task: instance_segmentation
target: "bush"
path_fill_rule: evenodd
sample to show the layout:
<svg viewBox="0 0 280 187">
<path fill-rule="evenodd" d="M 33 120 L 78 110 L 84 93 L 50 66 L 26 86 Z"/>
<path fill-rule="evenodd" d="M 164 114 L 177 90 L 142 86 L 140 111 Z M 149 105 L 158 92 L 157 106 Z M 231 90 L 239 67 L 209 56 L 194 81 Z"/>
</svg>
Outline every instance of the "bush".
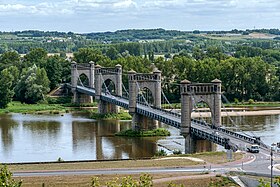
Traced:
<svg viewBox="0 0 280 187">
<path fill-rule="evenodd" d="M 254 100 L 253 99 L 249 99 L 248 102 L 249 104 L 253 104 L 254 102 Z"/>
<path fill-rule="evenodd" d="M 115 133 L 116 136 L 120 136 L 135 137 L 143 137 L 160 136 L 170 136 L 170 132 L 167 130 L 163 128 L 158 128 L 158 129 L 143 131 L 138 131 L 130 129 L 123 131 L 121 131 L 117 133 Z"/>
<path fill-rule="evenodd" d="M 177 149 L 175 149 L 174 151 L 173 149 L 173 154 L 176 155 L 182 154 L 181 150 Z"/>
<path fill-rule="evenodd" d="M 139 180 L 134 180 L 131 176 L 123 177 L 120 181 L 117 177 L 112 180 L 108 182 L 106 182 L 106 186 L 109 187 L 152 187 L 153 185 L 152 176 L 148 174 L 141 174 Z M 93 177 L 91 180 L 91 187 L 100 187 L 101 185 L 98 177 Z M 103 184 L 102 186 L 104 186 Z"/>
<path fill-rule="evenodd" d="M 155 156 L 159 157 L 162 156 L 166 156 L 168 154 L 162 149 L 158 151 L 156 151 Z"/>
<path fill-rule="evenodd" d="M 90 118 L 95 119 L 112 119 L 127 120 L 131 120 L 132 118 L 132 117 L 128 112 L 120 111 L 122 112 L 115 114 L 117 113 L 112 113 L 102 114 L 96 113 L 96 111 L 92 112 L 91 111 Z"/>
<path fill-rule="evenodd" d="M 239 100 L 236 98 L 234 98 L 234 103 L 237 104 L 239 103 Z"/>
<path fill-rule="evenodd" d="M 7 166 L 1 166 L 0 171 L 1 172 L 0 177 L 0 186 L 9 187 L 20 187 L 22 185 L 22 181 L 14 181 L 16 180 L 12 179 L 12 175 L 13 175 L 7 168 Z"/>
</svg>

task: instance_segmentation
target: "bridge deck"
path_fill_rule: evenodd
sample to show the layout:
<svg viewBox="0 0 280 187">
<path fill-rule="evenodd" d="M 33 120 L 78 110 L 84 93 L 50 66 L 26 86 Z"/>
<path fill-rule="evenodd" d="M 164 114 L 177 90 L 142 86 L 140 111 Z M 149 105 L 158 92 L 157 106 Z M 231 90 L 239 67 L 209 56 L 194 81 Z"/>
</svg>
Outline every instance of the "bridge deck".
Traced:
<svg viewBox="0 0 280 187">
<path fill-rule="evenodd" d="M 268 148 L 266 145 L 259 141 L 254 138 L 221 128 L 198 120 L 193 119 L 191 127 L 191 134 L 196 136 L 200 138 L 206 139 L 214 143 L 218 144 L 222 146 L 228 146 L 232 149 L 235 150 L 241 145 L 245 143 L 253 144 L 254 143 L 258 143 L 263 148 Z M 177 113 L 171 112 L 163 109 L 147 106 L 143 104 L 137 103 L 137 107 L 136 112 L 142 115 L 159 121 L 166 124 L 174 127 L 180 129 L 181 125 L 181 115 Z M 129 104 L 128 99 L 122 97 L 110 95 L 108 94 L 102 93 L 101 100 L 120 106 L 128 110 Z M 91 96 L 95 96 L 95 90 L 91 88 L 81 87 L 83 86 L 77 86 L 77 91 Z M 71 87 L 71 85 L 67 84 L 68 87 Z"/>
</svg>

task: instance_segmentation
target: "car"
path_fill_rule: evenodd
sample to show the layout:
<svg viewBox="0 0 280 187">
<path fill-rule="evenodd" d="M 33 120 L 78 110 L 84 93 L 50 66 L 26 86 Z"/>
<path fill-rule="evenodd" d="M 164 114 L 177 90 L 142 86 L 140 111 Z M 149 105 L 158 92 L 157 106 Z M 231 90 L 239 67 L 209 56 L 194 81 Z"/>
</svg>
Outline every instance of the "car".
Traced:
<svg viewBox="0 0 280 187">
<path fill-rule="evenodd" d="M 260 145 L 255 144 L 251 144 L 248 148 L 247 146 L 247 150 L 252 153 L 259 153 L 259 149 L 260 151 L 259 146 Z"/>
</svg>

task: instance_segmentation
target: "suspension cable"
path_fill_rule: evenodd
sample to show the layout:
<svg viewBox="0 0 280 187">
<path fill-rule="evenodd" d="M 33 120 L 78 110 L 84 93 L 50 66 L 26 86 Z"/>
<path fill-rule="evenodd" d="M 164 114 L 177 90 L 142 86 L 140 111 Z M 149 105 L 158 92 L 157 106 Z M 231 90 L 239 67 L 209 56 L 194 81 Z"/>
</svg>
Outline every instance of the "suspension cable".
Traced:
<svg viewBox="0 0 280 187">
<path fill-rule="evenodd" d="M 107 87 L 102 74 L 101 73 L 101 78 L 103 83 L 105 87 L 105 94 L 109 94 L 111 97 L 112 95 Z"/>
<path fill-rule="evenodd" d="M 76 74 L 78 77 L 78 79 L 80 83 L 82 86 L 83 87 L 85 87 L 82 82 L 79 75 L 77 68 L 75 68 Z"/>
<path fill-rule="evenodd" d="M 140 96 L 142 96 L 143 99 L 146 105 L 150 108 L 151 108 L 151 107 L 143 95 L 143 94 L 140 89 L 140 87 L 137 81 L 136 82 L 138 92 L 139 90 Z M 140 102 L 141 102 L 141 101 L 140 100 Z"/>
<path fill-rule="evenodd" d="M 247 133 L 246 133 L 242 130 L 238 128 L 238 124 L 235 123 L 234 120 L 233 121 L 231 117 L 228 113 L 227 110 L 225 110 L 227 114 L 228 117 L 232 123 L 236 128 L 237 129 L 244 134 L 250 137 L 252 137 L 252 135 L 250 135 Z M 228 104 L 229 102 L 226 97 L 222 94 L 222 97 Z M 235 112 L 237 116 L 241 117 L 241 115 L 236 112 Z M 253 134 L 254 137 L 255 135 L 252 131 L 248 131 Z"/>
</svg>

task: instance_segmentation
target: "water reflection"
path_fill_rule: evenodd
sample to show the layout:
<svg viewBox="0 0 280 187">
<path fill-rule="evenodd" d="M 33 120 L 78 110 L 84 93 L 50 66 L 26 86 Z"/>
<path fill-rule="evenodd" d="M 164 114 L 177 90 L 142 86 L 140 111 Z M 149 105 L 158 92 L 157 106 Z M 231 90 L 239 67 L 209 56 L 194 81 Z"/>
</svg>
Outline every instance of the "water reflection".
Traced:
<svg viewBox="0 0 280 187">
<path fill-rule="evenodd" d="M 3 149 L 3 153 L 7 156 L 9 156 L 9 150 L 11 150 L 13 143 L 13 132 L 17 130 L 18 126 L 18 124 L 13 119 L 12 120 L 10 115 L 1 115 L 0 118 L 1 123 L 0 127 L 1 133 L 1 148 Z"/>
<path fill-rule="evenodd" d="M 268 144 L 270 144 L 274 142 L 279 142 L 280 140 L 279 134 L 280 132 L 280 115 L 269 115 L 265 116 L 259 115 L 261 116 L 240 116 L 234 117 L 228 118 L 230 117 L 224 117 L 222 120 L 223 124 L 225 124 L 225 126 L 230 128 L 239 132 L 241 132 L 241 131 L 254 136 L 260 136 L 263 141 Z"/>
<path fill-rule="evenodd" d="M 162 124 L 160 126 L 166 128 L 170 131 L 172 136 L 164 138 L 137 138 L 117 137 L 113 135 L 121 130 L 130 128 L 131 122 L 112 120 L 99 121 L 88 119 L 81 115 L 73 114 L 66 114 L 62 116 L 58 115 L 34 115 L 12 114 L 4 114 L 0 116 L 1 145 L 0 146 L 0 162 L 16 162 L 39 161 L 55 161 L 60 157 L 65 160 L 84 160 L 107 159 L 114 159 L 137 158 L 150 157 L 154 155 L 157 149 L 167 146 L 172 150 L 178 147 L 183 151 L 184 141 L 178 129 Z M 266 143 L 271 143 L 279 140 L 280 126 L 280 119 L 279 115 L 273 115 L 271 116 L 253 116 L 239 117 L 223 118 L 223 124 L 232 129 L 236 128 L 246 132 L 253 131 L 253 135 L 261 136 Z M 197 141 L 197 152 L 215 149 L 215 146 L 206 141 Z M 235 125 L 231 125 L 233 120 Z"/>
<path fill-rule="evenodd" d="M 101 120 L 96 122 L 88 123 L 72 122 L 72 133 L 73 143 L 72 145 L 73 149 L 73 153 L 78 154 L 84 152 L 91 153 L 91 159 L 95 159 L 99 160 L 106 159 L 118 159 L 133 158 L 150 157 L 155 154 L 156 149 L 156 145 L 155 138 L 133 138 L 117 137 L 113 135 L 117 132 L 130 128 L 130 122 L 121 122 L 117 120 Z"/>
</svg>

